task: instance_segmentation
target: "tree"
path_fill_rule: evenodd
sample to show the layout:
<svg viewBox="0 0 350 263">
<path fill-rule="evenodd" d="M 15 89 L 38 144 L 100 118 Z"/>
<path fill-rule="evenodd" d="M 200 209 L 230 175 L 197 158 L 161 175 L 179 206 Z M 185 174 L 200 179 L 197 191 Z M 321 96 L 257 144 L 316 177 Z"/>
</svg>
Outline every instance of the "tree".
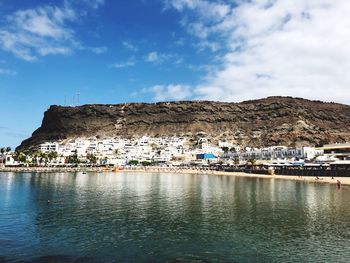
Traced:
<svg viewBox="0 0 350 263">
<path fill-rule="evenodd" d="M 26 163 L 27 161 L 27 154 L 26 156 L 23 152 L 19 157 L 19 161 L 22 163 Z"/>
<path fill-rule="evenodd" d="M 225 152 L 223 153 L 228 153 L 229 149 L 228 147 L 224 147 L 220 148 Z"/>
<path fill-rule="evenodd" d="M 38 159 L 40 156 L 40 151 L 34 151 L 30 154 L 32 158 L 32 163 L 34 159 L 35 160 L 35 164 L 37 165 L 39 160 Z"/>
<path fill-rule="evenodd" d="M 13 154 L 13 159 L 18 162 L 25 163 L 27 162 L 27 155 L 22 152 L 15 152 L 14 156 Z"/>
<path fill-rule="evenodd" d="M 137 166 L 139 163 L 139 161 L 137 160 L 130 160 L 128 164 L 130 165 Z"/>
<path fill-rule="evenodd" d="M 72 164 L 76 164 L 80 163 L 80 161 L 76 153 L 67 157 L 66 162 Z"/>
<path fill-rule="evenodd" d="M 239 158 L 237 157 L 239 156 L 235 156 L 234 158 L 234 162 L 235 166 L 238 166 L 240 162 Z"/>
<path fill-rule="evenodd" d="M 30 150 L 29 149 L 25 149 L 24 151 L 23 149 L 23 154 L 27 155 L 28 157 L 30 154 Z"/>
<path fill-rule="evenodd" d="M 88 154 L 87 157 L 87 158 L 89 162 L 89 163 L 94 164 L 96 164 L 98 159 L 97 158 L 96 156 L 92 154 Z"/>
<path fill-rule="evenodd" d="M 230 152 L 234 153 L 238 152 L 237 151 L 235 147 L 231 147 L 230 150 Z"/>
<path fill-rule="evenodd" d="M 58 157 L 58 155 L 56 151 L 52 151 L 50 152 L 49 152 L 47 156 L 50 162 Z"/>
<path fill-rule="evenodd" d="M 254 156 L 253 156 L 246 162 L 249 164 L 253 166 L 256 164 L 256 160 Z"/>
<path fill-rule="evenodd" d="M 152 163 L 148 161 L 144 161 L 140 164 L 142 164 L 142 166 L 150 166 L 151 164 Z"/>
<path fill-rule="evenodd" d="M 11 147 L 7 146 L 8 147 L 4 147 L 0 148 L 0 152 L 2 155 L 11 151 Z"/>
<path fill-rule="evenodd" d="M 49 158 L 47 153 L 41 152 L 39 153 L 40 161 L 39 160 L 40 163 L 44 162 L 46 164 Z"/>
</svg>

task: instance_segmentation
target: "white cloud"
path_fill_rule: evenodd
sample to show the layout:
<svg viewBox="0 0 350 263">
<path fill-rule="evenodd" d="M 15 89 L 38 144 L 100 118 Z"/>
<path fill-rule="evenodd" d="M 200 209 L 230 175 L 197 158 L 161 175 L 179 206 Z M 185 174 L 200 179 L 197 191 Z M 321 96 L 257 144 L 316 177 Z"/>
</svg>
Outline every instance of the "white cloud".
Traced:
<svg viewBox="0 0 350 263">
<path fill-rule="evenodd" d="M 116 69 L 122 68 L 135 66 L 135 62 L 131 59 L 127 60 L 129 61 L 115 63 L 110 66 L 113 68 L 118 68 Z"/>
<path fill-rule="evenodd" d="M 42 47 L 38 47 L 37 52 L 42 56 L 46 56 L 51 54 L 55 54 L 55 55 L 59 54 L 64 55 L 69 54 L 73 51 L 70 48 L 66 47 L 58 47 L 44 46 Z"/>
<path fill-rule="evenodd" d="M 156 52 L 151 52 L 147 55 L 146 60 L 148 62 L 157 62 L 159 59 L 158 53 Z"/>
<path fill-rule="evenodd" d="M 82 0 L 82 1 L 91 6 L 91 7 L 96 9 L 97 8 L 98 8 L 105 3 L 105 0 Z"/>
<path fill-rule="evenodd" d="M 47 6 L 35 9 L 21 10 L 7 17 L 7 27 L 0 28 L 0 44 L 4 50 L 11 52 L 16 55 L 16 56 L 29 61 L 37 59 L 37 56 L 45 56 L 49 54 L 66 54 L 70 53 L 72 48 L 67 45 L 67 41 L 71 46 L 72 44 L 70 40 L 73 36 L 73 31 L 65 27 L 65 22 L 72 21 L 76 18 L 75 11 L 66 5 L 62 8 Z"/>
<path fill-rule="evenodd" d="M 76 49 L 86 49 L 99 54 L 106 51 L 102 48 L 88 48 L 84 47 L 76 40 L 74 30 L 70 27 L 70 23 L 75 22 L 80 18 L 78 14 L 69 1 L 65 1 L 62 7 L 47 5 L 38 7 L 33 9 L 19 10 L 10 15 L 5 18 L 5 22 L 0 27 L 0 48 L 11 53 L 20 58 L 29 61 L 37 60 L 39 56 L 55 55 L 66 55 L 71 53 Z M 102 1 L 89 1 L 90 4 L 94 3 L 93 8 Z"/>
<path fill-rule="evenodd" d="M 47 6 L 47 7 L 35 9 L 23 10 L 18 11 L 12 16 L 8 16 L 8 22 L 17 28 L 20 28 L 24 31 L 35 35 L 57 39 L 65 39 L 71 37 L 71 32 L 63 27 L 65 22 L 65 21 L 74 20 L 76 16 L 74 11 L 70 8 L 66 6 L 64 8 L 60 8 Z"/>
<path fill-rule="evenodd" d="M 148 53 L 148 54 L 145 59 L 146 63 L 147 62 L 158 64 L 161 64 L 168 61 L 172 61 L 173 64 L 180 64 L 183 62 L 183 58 L 176 54 L 171 54 L 159 53 L 155 51 Z"/>
<path fill-rule="evenodd" d="M 129 50 L 134 52 L 138 51 L 138 48 L 131 43 L 127 41 L 123 41 L 122 44 L 125 48 Z"/>
<path fill-rule="evenodd" d="M 224 18 L 231 10 L 230 6 L 229 4 L 225 4 L 218 2 L 202 0 L 169 0 L 165 2 L 166 6 L 166 8 L 168 8 L 172 7 L 181 12 L 185 10 L 186 9 L 194 10 L 203 18 L 209 20 L 220 20 Z"/>
<path fill-rule="evenodd" d="M 13 70 L 6 69 L 0 68 L 0 75 L 7 75 L 12 76 L 17 75 L 17 72 Z"/>
<path fill-rule="evenodd" d="M 102 47 L 92 47 L 86 48 L 96 54 L 98 54 L 98 55 L 106 53 L 108 50 L 108 48 L 104 46 Z"/>
<path fill-rule="evenodd" d="M 177 100 L 182 100 L 191 98 L 191 89 L 189 86 L 183 85 L 175 85 L 171 84 L 166 86 L 162 85 L 157 85 L 147 89 L 143 89 L 142 92 L 145 93 L 152 93 L 155 101 Z"/>
<path fill-rule="evenodd" d="M 201 51 L 208 49 L 214 52 L 218 51 L 221 47 L 217 41 L 213 40 L 209 41 L 213 29 L 212 28 L 213 25 L 220 23 L 228 16 L 232 13 L 232 6 L 228 3 L 223 3 L 223 1 L 190 0 L 165 0 L 165 4 L 166 10 L 172 8 L 176 10 L 185 14 L 183 18 L 180 20 L 180 24 L 192 35 L 198 38 L 198 39 L 193 45 Z M 186 11 L 190 11 L 191 13 L 187 15 Z"/>
<path fill-rule="evenodd" d="M 348 72 L 350 65 L 350 47 L 348 43 L 350 38 L 350 2 L 346 0 L 273 0 L 236 1 L 237 5 L 230 4 L 229 11 L 222 12 L 223 16 L 216 20 L 212 18 L 211 10 L 208 10 L 209 14 L 205 14 L 198 4 L 205 2 L 209 5 L 222 5 L 221 1 L 172 0 L 171 5 L 180 12 L 191 12 L 194 19 L 187 21 L 187 25 L 199 25 L 196 30 L 189 30 L 190 34 L 207 43 L 212 43 L 213 39 L 222 39 L 222 44 L 226 46 L 227 52 L 221 58 L 221 63 L 214 72 L 208 73 L 203 79 L 202 84 L 192 88 L 196 98 L 230 101 L 237 101 L 273 95 L 287 95 L 303 97 L 312 99 L 331 100 L 350 103 L 350 76 Z"/>
</svg>

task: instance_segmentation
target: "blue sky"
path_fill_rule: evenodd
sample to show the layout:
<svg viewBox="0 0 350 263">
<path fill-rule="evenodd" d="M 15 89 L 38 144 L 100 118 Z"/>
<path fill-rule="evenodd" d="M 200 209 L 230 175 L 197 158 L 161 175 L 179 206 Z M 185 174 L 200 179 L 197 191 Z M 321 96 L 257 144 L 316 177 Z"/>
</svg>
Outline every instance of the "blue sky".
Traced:
<svg viewBox="0 0 350 263">
<path fill-rule="evenodd" d="M 0 101 L 5 113 L 1 119 L 0 128 L 0 145 L 7 145 L 16 146 L 33 131 L 39 126 L 45 110 L 52 104 L 65 104 L 65 96 L 68 105 L 73 104 L 73 96 L 79 92 L 80 104 L 95 103 L 119 103 L 137 101 L 154 101 L 153 94 L 144 90 L 160 83 L 173 83 L 180 79 L 185 83 L 195 83 L 200 76 L 200 70 L 189 69 L 189 65 L 194 67 L 207 63 L 213 55 L 205 52 L 198 52 L 191 44 L 192 40 L 179 24 L 180 15 L 172 10 L 164 11 L 164 4 L 159 1 L 126 1 L 107 1 L 95 8 L 85 1 L 69 6 L 77 12 L 77 18 L 62 25 L 63 30 L 71 30 L 75 32 L 69 37 L 80 43 L 78 48 L 68 40 L 58 41 L 51 39 L 47 45 L 67 47 L 72 50 L 64 54 L 56 53 L 41 56 L 34 50 L 30 51 L 30 56 L 37 56 L 31 59 L 17 55 L 13 52 L 6 50 L 0 50 L 1 63 L 0 68 L 6 72 L 0 75 Z M 8 0 L 1 3 L 1 20 L 2 28 L 11 27 L 5 16 L 13 16 L 20 10 L 36 10 L 41 7 L 54 6 L 64 9 L 64 2 L 54 1 L 50 4 L 45 1 L 18 1 Z M 79 15 L 79 9 L 86 14 Z"/>
<path fill-rule="evenodd" d="M 51 105 L 78 104 L 77 99 L 72 99 L 79 93 L 79 104 L 102 103 L 149 102 L 171 100 L 206 99 L 225 101 L 238 101 L 276 95 L 288 95 L 330 101 L 350 103 L 349 83 L 350 54 L 348 46 L 350 20 L 348 15 L 350 8 L 348 1 L 314 0 L 265 0 L 226 0 L 67 0 L 45 1 L 41 0 L 2 0 L 0 4 L 0 84 L 2 115 L 0 122 L 0 146 L 16 146 L 40 126 L 44 111 Z"/>
</svg>

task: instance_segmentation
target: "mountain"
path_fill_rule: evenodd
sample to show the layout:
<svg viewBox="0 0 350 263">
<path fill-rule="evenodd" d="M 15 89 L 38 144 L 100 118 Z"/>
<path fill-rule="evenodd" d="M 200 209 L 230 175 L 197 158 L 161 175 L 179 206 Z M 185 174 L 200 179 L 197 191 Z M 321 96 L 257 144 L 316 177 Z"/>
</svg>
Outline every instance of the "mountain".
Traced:
<svg viewBox="0 0 350 263">
<path fill-rule="evenodd" d="M 232 103 L 205 101 L 191 101 L 148 103 L 134 103 L 111 105 L 86 105 L 74 107 L 59 106 L 53 105 L 45 112 L 41 127 L 35 131 L 30 138 L 23 141 L 18 150 L 34 147 L 43 142 L 80 137 L 123 137 L 128 138 L 146 135 L 151 136 L 170 136 L 174 135 L 185 136 L 195 139 L 199 136 L 207 136 L 214 142 L 220 139 L 231 141 L 238 145 L 258 147 L 276 145 L 296 146 L 307 145 L 312 146 L 330 143 L 350 141 L 350 106 L 341 104 L 307 100 L 299 98 L 285 97 L 271 97 L 263 99 L 254 100 L 237 103 Z"/>
</svg>

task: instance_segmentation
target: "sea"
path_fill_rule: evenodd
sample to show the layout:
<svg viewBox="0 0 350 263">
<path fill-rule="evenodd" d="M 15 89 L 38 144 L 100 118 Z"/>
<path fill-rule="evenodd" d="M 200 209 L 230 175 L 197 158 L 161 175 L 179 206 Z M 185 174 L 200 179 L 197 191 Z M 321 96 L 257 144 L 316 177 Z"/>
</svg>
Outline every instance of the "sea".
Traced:
<svg viewBox="0 0 350 263">
<path fill-rule="evenodd" d="M 0 173 L 0 262 L 350 262 L 350 188 L 345 186 L 340 189 L 333 185 L 284 180 L 198 174 L 146 173 L 114 173 Z"/>
</svg>

